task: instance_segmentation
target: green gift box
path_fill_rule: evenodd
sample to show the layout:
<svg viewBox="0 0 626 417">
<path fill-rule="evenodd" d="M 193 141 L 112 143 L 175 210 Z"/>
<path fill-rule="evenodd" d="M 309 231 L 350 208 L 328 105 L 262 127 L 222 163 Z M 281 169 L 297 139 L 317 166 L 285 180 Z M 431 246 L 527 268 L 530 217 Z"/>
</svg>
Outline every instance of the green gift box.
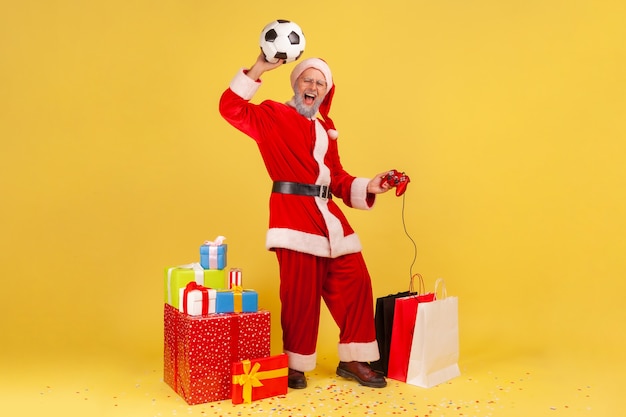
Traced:
<svg viewBox="0 0 626 417">
<path fill-rule="evenodd" d="M 205 269 L 198 263 L 193 263 L 165 269 L 164 292 L 165 302 L 178 309 L 179 307 L 179 293 L 181 288 L 185 288 L 188 283 L 194 281 L 208 288 L 219 289 L 227 289 L 226 270 L 219 270 L 215 269 L 211 270 Z"/>
</svg>

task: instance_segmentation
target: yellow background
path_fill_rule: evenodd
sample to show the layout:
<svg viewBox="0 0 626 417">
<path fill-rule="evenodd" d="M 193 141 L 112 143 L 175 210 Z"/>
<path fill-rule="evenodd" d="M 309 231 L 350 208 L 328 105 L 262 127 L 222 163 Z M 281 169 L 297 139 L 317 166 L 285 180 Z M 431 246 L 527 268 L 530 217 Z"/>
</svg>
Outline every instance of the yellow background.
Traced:
<svg viewBox="0 0 626 417">
<path fill-rule="evenodd" d="M 626 156 L 626 7 L 624 1 L 422 1 L 350 2 L 238 1 L 4 1 L 0 4 L 0 260 L 3 294 L 0 306 L 0 387 L 13 387 L 20 380 L 46 384 L 36 373 L 50 367 L 85 369 L 107 362 L 131 364 L 148 360 L 158 364 L 162 354 L 163 268 L 196 261 L 200 243 L 224 234 L 229 245 L 228 265 L 243 268 L 245 286 L 259 291 L 261 306 L 273 311 L 272 352 L 281 351 L 275 256 L 264 249 L 270 183 L 254 143 L 221 120 L 216 107 L 220 95 L 238 69 L 252 64 L 258 52 L 257 37 L 264 24 L 278 17 L 299 22 L 307 38 L 306 57 L 321 56 L 331 64 L 337 88 L 331 114 L 338 128 L 343 165 L 354 175 L 369 176 L 394 167 L 411 175 L 404 208 L 405 227 L 418 246 L 414 272 L 421 272 L 430 291 L 437 276 L 445 278 L 449 293 L 460 297 L 461 362 L 519 362 L 530 356 L 564 362 L 612 394 L 623 385 L 626 311 L 623 302 L 625 290 Z M 345 211 L 362 239 L 376 297 L 406 289 L 414 249 L 402 226 L 403 201 L 391 193 L 381 196 L 372 212 Z M 256 99 L 289 100 L 288 66 L 267 74 Z M 335 355 L 337 330 L 325 310 L 319 346 L 320 355 Z"/>
</svg>

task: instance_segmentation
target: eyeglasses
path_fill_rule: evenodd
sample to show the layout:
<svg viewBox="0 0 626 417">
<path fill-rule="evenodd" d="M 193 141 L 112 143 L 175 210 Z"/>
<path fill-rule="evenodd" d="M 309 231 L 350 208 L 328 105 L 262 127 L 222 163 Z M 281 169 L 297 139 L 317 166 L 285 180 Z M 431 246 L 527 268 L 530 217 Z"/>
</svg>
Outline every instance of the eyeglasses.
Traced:
<svg viewBox="0 0 626 417">
<path fill-rule="evenodd" d="M 312 78 L 311 78 L 306 77 L 301 79 L 302 82 L 307 85 L 311 86 L 315 85 L 318 87 L 322 88 L 326 88 L 328 86 L 327 85 L 326 81 L 322 80 L 316 80 Z"/>
</svg>

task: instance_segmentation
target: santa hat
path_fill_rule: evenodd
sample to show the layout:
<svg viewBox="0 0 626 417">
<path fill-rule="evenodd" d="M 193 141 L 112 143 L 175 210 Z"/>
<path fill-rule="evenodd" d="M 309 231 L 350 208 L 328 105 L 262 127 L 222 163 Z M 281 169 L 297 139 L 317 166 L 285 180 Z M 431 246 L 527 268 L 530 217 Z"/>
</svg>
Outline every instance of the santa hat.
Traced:
<svg viewBox="0 0 626 417">
<path fill-rule="evenodd" d="M 334 139 L 338 138 L 338 133 L 335 129 L 334 123 L 328 114 L 332 103 L 332 99 L 335 91 L 335 86 L 333 82 L 331 70 L 326 62 L 319 58 L 309 58 L 302 61 L 294 67 L 290 77 L 292 88 L 295 88 L 295 83 L 298 78 L 306 69 L 311 68 L 317 69 L 324 75 L 327 85 L 326 94 L 319 108 L 320 113 L 324 119 L 328 128 L 327 131 L 329 138 Z"/>
</svg>

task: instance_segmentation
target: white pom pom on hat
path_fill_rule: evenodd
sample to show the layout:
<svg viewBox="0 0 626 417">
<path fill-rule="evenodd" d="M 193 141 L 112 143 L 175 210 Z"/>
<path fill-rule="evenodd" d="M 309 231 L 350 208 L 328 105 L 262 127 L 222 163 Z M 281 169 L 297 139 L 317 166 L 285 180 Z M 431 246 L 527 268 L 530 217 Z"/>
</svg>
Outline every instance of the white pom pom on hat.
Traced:
<svg viewBox="0 0 626 417">
<path fill-rule="evenodd" d="M 308 58 L 297 64 L 292 71 L 290 78 L 292 88 L 295 88 L 295 83 L 298 78 L 306 69 L 311 68 L 317 69 L 323 74 L 327 84 L 326 94 L 321 105 L 320 106 L 319 111 L 328 126 L 327 135 L 332 139 L 338 139 L 338 134 L 332 120 L 328 115 L 331 106 L 335 88 L 330 68 L 326 62 L 319 58 Z"/>
</svg>

